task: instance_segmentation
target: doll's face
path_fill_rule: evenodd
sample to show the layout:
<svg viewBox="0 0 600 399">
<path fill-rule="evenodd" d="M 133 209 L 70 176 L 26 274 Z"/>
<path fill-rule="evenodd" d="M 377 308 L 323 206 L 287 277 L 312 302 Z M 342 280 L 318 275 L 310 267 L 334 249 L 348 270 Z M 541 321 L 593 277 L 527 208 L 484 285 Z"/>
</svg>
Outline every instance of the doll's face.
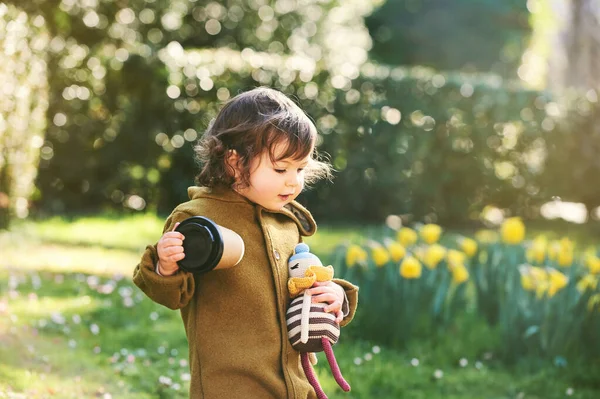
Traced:
<svg viewBox="0 0 600 399">
<path fill-rule="evenodd" d="M 322 263 L 315 257 L 310 257 L 308 258 L 303 258 L 295 260 L 291 260 L 288 265 L 289 269 L 289 278 L 296 277 L 305 277 L 305 271 L 311 266 L 322 266 Z"/>
</svg>

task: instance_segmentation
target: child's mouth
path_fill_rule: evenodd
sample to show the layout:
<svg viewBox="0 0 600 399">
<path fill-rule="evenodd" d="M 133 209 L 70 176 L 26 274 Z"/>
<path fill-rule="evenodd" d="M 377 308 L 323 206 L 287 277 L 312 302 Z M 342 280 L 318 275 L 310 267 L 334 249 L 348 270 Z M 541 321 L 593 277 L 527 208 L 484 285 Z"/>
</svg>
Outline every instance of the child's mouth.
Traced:
<svg viewBox="0 0 600 399">
<path fill-rule="evenodd" d="M 279 195 L 280 199 L 284 201 L 288 200 L 291 196 L 291 194 L 286 194 L 288 195 Z"/>
</svg>

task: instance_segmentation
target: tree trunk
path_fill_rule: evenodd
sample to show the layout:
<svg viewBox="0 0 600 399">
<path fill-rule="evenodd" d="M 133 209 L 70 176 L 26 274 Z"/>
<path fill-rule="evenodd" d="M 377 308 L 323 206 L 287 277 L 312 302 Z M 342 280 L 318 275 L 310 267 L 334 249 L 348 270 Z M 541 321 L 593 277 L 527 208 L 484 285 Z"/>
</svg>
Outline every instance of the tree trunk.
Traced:
<svg viewBox="0 0 600 399">
<path fill-rule="evenodd" d="M 554 12 L 560 20 L 562 28 L 557 37 L 556 42 L 551 44 L 554 48 L 550 61 L 549 85 L 554 89 L 559 90 L 570 88 L 585 90 L 600 88 L 600 77 L 597 72 L 600 68 L 600 10 L 597 5 L 597 0 L 563 0 L 554 2 Z"/>
<path fill-rule="evenodd" d="M 10 193 L 12 185 L 10 167 L 8 160 L 7 153 L 6 149 L 1 159 L 3 159 L 3 164 L 0 164 L 0 230 L 4 230 L 9 228 L 10 222 Z"/>
</svg>

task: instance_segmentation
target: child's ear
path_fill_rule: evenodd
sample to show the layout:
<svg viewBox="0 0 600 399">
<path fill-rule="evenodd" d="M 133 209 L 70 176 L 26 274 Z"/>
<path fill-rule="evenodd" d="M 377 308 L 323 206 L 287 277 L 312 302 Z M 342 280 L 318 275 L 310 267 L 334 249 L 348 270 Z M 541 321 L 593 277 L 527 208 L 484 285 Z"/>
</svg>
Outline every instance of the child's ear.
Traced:
<svg viewBox="0 0 600 399">
<path fill-rule="evenodd" d="M 227 168 L 232 177 L 237 180 L 238 177 L 240 173 L 239 170 L 239 159 L 240 159 L 239 155 L 236 150 L 228 150 L 227 154 L 225 158 L 225 162 L 228 168 Z"/>
</svg>

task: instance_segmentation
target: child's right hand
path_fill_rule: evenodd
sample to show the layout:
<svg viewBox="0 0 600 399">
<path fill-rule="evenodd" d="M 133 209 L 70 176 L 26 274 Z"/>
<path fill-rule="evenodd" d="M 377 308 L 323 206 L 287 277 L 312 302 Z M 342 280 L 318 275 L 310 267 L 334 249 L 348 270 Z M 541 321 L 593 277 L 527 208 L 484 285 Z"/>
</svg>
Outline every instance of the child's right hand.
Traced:
<svg viewBox="0 0 600 399">
<path fill-rule="evenodd" d="M 165 232 L 158 242 L 157 249 L 159 259 L 158 264 L 158 270 L 162 276 L 170 276 L 177 272 L 179 269 L 177 262 L 185 257 L 183 245 L 184 235 L 176 231 L 175 230 L 180 223 L 179 222 L 175 224 L 173 231 Z"/>
</svg>

